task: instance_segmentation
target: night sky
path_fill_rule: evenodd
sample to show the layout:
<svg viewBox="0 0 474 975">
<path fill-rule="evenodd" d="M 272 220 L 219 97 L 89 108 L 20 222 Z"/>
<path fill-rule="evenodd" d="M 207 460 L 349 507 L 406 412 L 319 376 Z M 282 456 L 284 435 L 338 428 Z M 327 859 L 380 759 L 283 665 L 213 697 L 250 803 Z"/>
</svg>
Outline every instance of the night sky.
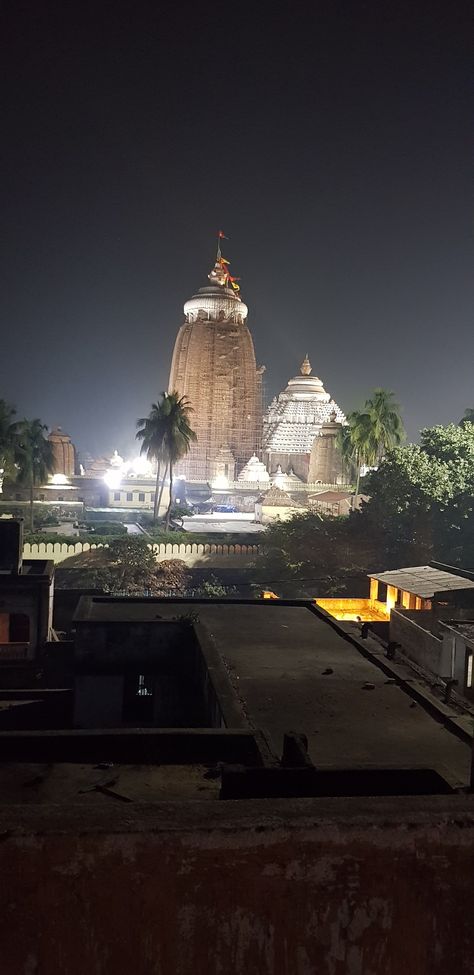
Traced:
<svg viewBox="0 0 474 975">
<path fill-rule="evenodd" d="M 466 2 L 307 2 L 180 4 L 98 2 L 33 4 L 16 1 L 4 7 L 2 22 L 1 313 L 0 396 L 16 404 L 20 415 L 39 416 L 50 426 L 61 424 L 81 450 L 129 452 L 137 420 L 167 385 L 172 349 L 185 300 L 207 281 L 219 228 L 230 238 L 224 251 L 241 283 L 259 363 L 266 364 L 266 399 L 283 389 L 308 351 L 315 372 L 345 411 L 358 407 L 377 385 L 396 391 L 411 439 L 423 425 L 458 421 L 466 407 L 474 407 L 474 352 L 471 219 L 472 199 L 471 4 Z"/>
</svg>

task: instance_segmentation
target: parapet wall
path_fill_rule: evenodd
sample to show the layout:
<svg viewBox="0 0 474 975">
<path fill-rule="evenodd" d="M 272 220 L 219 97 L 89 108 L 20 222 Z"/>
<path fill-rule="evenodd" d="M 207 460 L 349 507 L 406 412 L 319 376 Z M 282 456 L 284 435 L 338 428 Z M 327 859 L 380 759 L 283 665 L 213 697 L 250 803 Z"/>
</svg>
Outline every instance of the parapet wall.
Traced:
<svg viewBox="0 0 474 975">
<path fill-rule="evenodd" d="M 164 561 L 173 558 L 182 560 L 190 567 L 197 565 L 205 565 L 211 567 L 227 566 L 229 563 L 242 566 L 250 564 L 259 554 L 259 545 L 197 543 L 169 544 L 152 544 L 148 547 L 153 551 L 157 562 Z M 55 564 L 59 564 L 69 558 L 107 546 L 84 542 L 68 543 L 25 543 L 23 550 L 23 559 L 44 559 L 53 560 Z"/>
<path fill-rule="evenodd" d="M 442 639 L 437 638 L 428 628 L 424 628 L 423 623 L 427 626 L 427 616 L 433 617 L 431 613 L 424 614 L 420 611 L 408 611 L 392 609 L 390 617 L 390 640 L 399 644 L 407 657 L 428 671 L 438 676 L 448 676 L 449 670 L 448 664 L 444 659 Z"/>
<path fill-rule="evenodd" d="M 2 806 L 0 865 L 2 880 L 0 899 L 0 934 L 4 975 L 132 972 L 136 975 L 214 975 L 218 973 L 280 975 L 472 975 L 474 932 L 469 904 L 472 900 L 474 868 L 474 798 L 462 796 L 449 798 L 398 799 L 290 800 L 140 804 L 124 807 L 111 799 L 107 805 Z"/>
</svg>

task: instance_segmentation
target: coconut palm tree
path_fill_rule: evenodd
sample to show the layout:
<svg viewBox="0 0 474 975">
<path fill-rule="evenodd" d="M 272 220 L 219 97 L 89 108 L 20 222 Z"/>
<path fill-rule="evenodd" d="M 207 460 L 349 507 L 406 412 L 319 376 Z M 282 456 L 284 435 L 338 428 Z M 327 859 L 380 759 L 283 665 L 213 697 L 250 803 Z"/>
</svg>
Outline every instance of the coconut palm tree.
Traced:
<svg viewBox="0 0 474 975">
<path fill-rule="evenodd" d="M 149 461 L 155 461 L 157 465 L 153 520 L 156 524 L 168 466 L 166 462 L 160 487 L 161 466 L 165 459 L 164 442 L 166 430 L 166 414 L 165 407 L 167 394 L 163 393 L 159 403 L 153 403 L 148 417 L 140 418 L 137 422 L 138 429 L 135 437 L 142 441 L 140 453 L 146 455 Z"/>
<path fill-rule="evenodd" d="M 350 434 L 350 439 L 352 443 L 352 455 L 356 468 L 356 486 L 355 490 L 356 496 L 359 492 L 361 470 L 362 466 L 370 466 L 374 464 L 377 456 L 377 448 L 370 416 L 366 410 L 354 411 L 348 416 L 348 422 Z"/>
<path fill-rule="evenodd" d="M 349 424 L 340 427 L 337 434 L 337 445 L 341 459 L 342 473 L 344 478 L 348 483 L 352 482 L 354 476 L 356 464 L 355 465 L 354 446 L 351 434 L 351 428 Z"/>
<path fill-rule="evenodd" d="M 400 405 L 395 401 L 393 392 L 388 391 L 381 388 L 376 388 L 371 398 L 365 402 L 364 412 L 368 414 L 371 431 L 370 437 L 375 449 L 375 463 L 380 463 L 386 451 L 400 444 L 404 438 L 405 433 L 400 413 Z"/>
<path fill-rule="evenodd" d="M 4 400 L 0 400 L 0 494 L 2 491 L 3 479 L 7 476 L 12 476 L 15 472 L 15 466 L 17 446 L 18 423 L 14 420 L 16 413 L 15 409 Z"/>
<path fill-rule="evenodd" d="M 146 454 L 148 458 L 157 461 L 157 473 L 154 512 L 154 521 L 156 522 L 165 479 L 169 469 L 170 483 L 170 496 L 165 521 L 166 530 L 169 530 L 172 496 L 173 466 L 188 452 L 191 443 L 197 439 L 189 423 L 192 408 L 187 398 L 176 392 L 162 393 L 160 401 L 153 404 L 149 417 L 138 420 L 137 438 L 142 440 L 141 452 Z M 165 465 L 159 495 L 158 488 L 162 463 Z"/>
<path fill-rule="evenodd" d="M 30 530 L 34 532 L 34 486 L 44 483 L 54 468 L 54 461 L 52 444 L 45 436 L 47 428 L 39 419 L 29 420 L 25 419 L 18 424 L 17 442 L 18 444 L 17 453 L 18 481 L 28 486 L 30 497 Z"/>
<path fill-rule="evenodd" d="M 348 417 L 348 434 L 341 435 L 347 437 L 347 442 L 344 448 L 348 457 L 352 456 L 357 469 L 356 488 L 356 495 L 359 491 L 360 475 L 362 466 L 374 466 L 379 464 L 387 450 L 400 444 L 404 438 L 405 433 L 400 414 L 400 408 L 394 399 L 394 393 L 378 388 L 374 392 L 371 398 L 367 399 L 363 409 L 359 411 L 353 411 Z"/>
<path fill-rule="evenodd" d="M 170 486 L 169 502 L 165 520 L 165 528 L 169 531 L 172 503 L 173 473 L 174 465 L 188 453 L 191 443 L 197 440 L 196 432 L 190 426 L 190 415 L 193 411 L 189 401 L 186 396 L 181 396 L 176 391 L 168 394 L 164 394 L 166 419 L 166 430 L 164 440 L 164 453 L 169 466 Z"/>
</svg>

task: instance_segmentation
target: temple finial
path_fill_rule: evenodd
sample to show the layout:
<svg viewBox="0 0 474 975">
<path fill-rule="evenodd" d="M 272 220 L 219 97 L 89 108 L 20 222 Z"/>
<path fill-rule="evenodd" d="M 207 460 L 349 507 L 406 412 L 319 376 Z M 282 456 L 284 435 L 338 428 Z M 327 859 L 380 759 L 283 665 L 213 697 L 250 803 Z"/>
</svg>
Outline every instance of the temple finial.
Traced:
<svg viewBox="0 0 474 975">
<path fill-rule="evenodd" d="M 308 376 L 312 373 L 312 369 L 307 352 L 305 358 L 302 363 L 300 369 L 301 375 Z"/>
<path fill-rule="evenodd" d="M 208 275 L 208 277 L 212 284 L 217 284 L 232 290 L 235 297 L 241 300 L 239 295 L 240 287 L 237 283 L 239 279 L 231 275 L 229 269 L 229 261 L 222 256 L 220 243 L 222 239 L 229 239 L 224 235 L 223 231 L 218 231 L 216 260 L 214 266 Z"/>
</svg>

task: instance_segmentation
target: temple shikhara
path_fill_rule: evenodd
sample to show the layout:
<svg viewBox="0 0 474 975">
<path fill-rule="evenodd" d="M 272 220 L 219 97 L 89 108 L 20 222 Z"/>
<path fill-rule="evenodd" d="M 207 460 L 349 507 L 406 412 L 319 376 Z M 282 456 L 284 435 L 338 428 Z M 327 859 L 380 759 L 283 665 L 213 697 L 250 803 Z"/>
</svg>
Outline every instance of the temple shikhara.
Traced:
<svg viewBox="0 0 474 975">
<path fill-rule="evenodd" d="M 179 465 L 179 472 L 191 480 L 217 481 L 224 478 L 232 482 L 254 454 L 261 453 L 262 410 L 261 379 L 264 367 L 257 368 L 252 337 L 247 324 L 248 309 L 241 297 L 237 279 L 230 275 L 229 263 L 221 254 L 220 233 L 215 264 L 208 276 L 210 284 L 200 289 L 184 305 L 185 321 L 179 330 L 174 349 L 168 389 L 187 396 L 194 410 L 192 424 L 198 437 L 186 458 Z"/>
<path fill-rule="evenodd" d="M 193 409 L 192 424 L 198 439 L 178 466 L 178 472 L 190 481 L 205 481 L 216 487 L 272 484 L 286 491 L 296 490 L 301 483 L 338 484 L 343 479 L 338 433 L 346 421 L 344 413 L 324 387 L 323 382 L 314 374 L 307 354 L 298 373 L 262 414 L 262 375 L 265 367 L 257 368 L 252 337 L 247 324 L 248 309 L 241 296 L 238 280 L 231 275 L 228 260 L 222 256 L 220 232 L 215 263 L 208 276 L 209 282 L 184 304 L 185 321 L 179 330 L 175 344 L 168 388 L 188 397 Z"/>
<path fill-rule="evenodd" d="M 270 472 L 292 473 L 304 481 L 335 483 L 341 473 L 336 441 L 337 430 L 346 423 L 345 415 L 324 387 L 322 381 L 312 374 L 312 368 L 307 354 L 300 367 L 300 374 L 289 380 L 287 387 L 274 399 L 265 413 L 263 435 L 263 454 Z"/>
</svg>

